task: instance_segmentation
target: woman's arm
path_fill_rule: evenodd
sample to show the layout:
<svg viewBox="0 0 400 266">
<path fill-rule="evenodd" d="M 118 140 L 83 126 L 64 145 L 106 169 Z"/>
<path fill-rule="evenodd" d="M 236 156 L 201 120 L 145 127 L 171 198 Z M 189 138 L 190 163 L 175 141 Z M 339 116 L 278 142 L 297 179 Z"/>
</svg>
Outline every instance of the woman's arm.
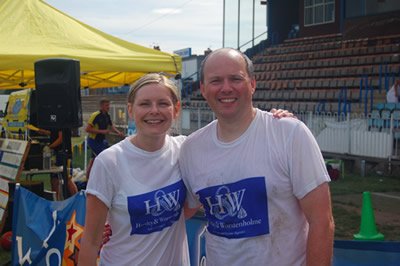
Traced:
<svg viewBox="0 0 400 266">
<path fill-rule="evenodd" d="M 185 219 L 190 219 L 193 215 L 197 214 L 196 213 L 200 208 L 201 207 L 193 208 L 189 208 L 187 200 L 186 202 L 185 200 L 184 209 L 183 208 Z"/>
<path fill-rule="evenodd" d="M 78 265 L 87 266 L 96 266 L 97 256 L 102 243 L 103 235 L 108 209 L 106 205 L 94 195 L 88 194 L 87 193 L 86 206 L 85 229 L 84 229 L 79 256 Z"/>
</svg>

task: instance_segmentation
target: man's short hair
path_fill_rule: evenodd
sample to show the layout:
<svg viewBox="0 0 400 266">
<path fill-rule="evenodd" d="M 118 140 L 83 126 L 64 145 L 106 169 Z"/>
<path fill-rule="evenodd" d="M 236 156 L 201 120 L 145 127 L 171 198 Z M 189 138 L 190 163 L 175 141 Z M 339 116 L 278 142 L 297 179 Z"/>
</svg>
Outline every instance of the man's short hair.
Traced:
<svg viewBox="0 0 400 266">
<path fill-rule="evenodd" d="M 101 97 L 99 104 L 100 102 L 100 106 L 101 105 L 105 103 L 110 103 L 110 100 L 107 98 L 103 97 L 102 99 Z"/>
<path fill-rule="evenodd" d="M 204 68 L 207 61 L 209 57 L 218 52 L 222 50 L 226 50 L 228 51 L 230 50 L 238 52 L 242 57 L 244 60 L 246 64 L 246 67 L 247 73 L 251 79 L 252 78 L 254 77 L 254 67 L 253 63 L 249 57 L 238 49 L 230 48 L 221 48 L 219 49 L 218 49 L 209 53 L 204 59 L 201 63 L 200 68 L 200 82 L 203 83 L 204 83 Z"/>
</svg>

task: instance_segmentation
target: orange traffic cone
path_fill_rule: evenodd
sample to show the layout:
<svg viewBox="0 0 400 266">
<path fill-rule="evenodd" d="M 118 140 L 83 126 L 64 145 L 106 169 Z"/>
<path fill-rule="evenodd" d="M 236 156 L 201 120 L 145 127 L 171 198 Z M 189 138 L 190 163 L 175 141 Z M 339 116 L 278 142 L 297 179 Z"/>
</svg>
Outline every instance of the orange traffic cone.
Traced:
<svg viewBox="0 0 400 266">
<path fill-rule="evenodd" d="M 371 197 L 370 192 L 363 192 L 363 200 L 361 218 L 361 222 L 360 231 L 358 234 L 354 234 L 354 239 L 357 240 L 384 240 L 384 235 L 378 232 L 376 227 L 374 214 L 371 201 Z"/>
</svg>

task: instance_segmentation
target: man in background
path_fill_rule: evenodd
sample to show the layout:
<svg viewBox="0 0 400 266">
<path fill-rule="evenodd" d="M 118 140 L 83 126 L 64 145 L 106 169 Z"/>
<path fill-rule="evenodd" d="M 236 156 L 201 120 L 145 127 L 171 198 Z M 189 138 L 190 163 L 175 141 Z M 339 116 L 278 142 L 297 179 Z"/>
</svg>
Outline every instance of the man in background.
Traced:
<svg viewBox="0 0 400 266">
<path fill-rule="evenodd" d="M 110 100 L 106 98 L 102 98 L 99 104 L 101 108 L 97 111 L 91 114 L 87 124 L 86 131 L 89 135 L 88 140 L 88 144 L 92 152 L 92 157 L 88 165 L 87 170 L 86 176 L 88 180 L 89 178 L 90 172 L 94 159 L 100 152 L 109 147 L 109 144 L 105 136 L 113 132 L 119 136 L 124 138 L 124 134 L 117 129 L 113 124 L 111 118 L 109 114 L 110 106 Z"/>
<path fill-rule="evenodd" d="M 53 128 L 48 130 L 44 129 L 39 129 L 38 132 L 40 134 L 50 136 L 50 142 L 48 146 L 53 152 L 55 155 L 56 160 L 55 162 L 55 166 L 63 166 L 63 160 L 67 160 L 67 168 L 71 171 L 67 172 L 67 192 L 70 194 L 67 196 L 71 196 L 77 193 L 78 191 L 76 184 L 72 181 L 72 168 L 73 170 L 72 161 L 72 155 L 71 132 L 70 128 L 65 130 Z M 62 173 L 50 173 L 51 181 L 51 190 L 55 192 L 57 200 L 63 200 L 61 186 Z M 63 139 L 63 133 L 64 132 L 65 136 Z"/>
<path fill-rule="evenodd" d="M 400 80 L 397 80 L 388 91 L 386 97 L 387 99 L 387 103 L 399 103 L 400 101 Z"/>
</svg>

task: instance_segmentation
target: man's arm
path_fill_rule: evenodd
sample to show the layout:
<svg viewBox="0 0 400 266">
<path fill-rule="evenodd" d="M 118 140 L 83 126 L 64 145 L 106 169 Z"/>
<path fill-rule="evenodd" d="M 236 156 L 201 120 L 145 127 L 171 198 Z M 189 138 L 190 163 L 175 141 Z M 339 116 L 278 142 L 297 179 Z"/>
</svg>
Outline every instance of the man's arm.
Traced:
<svg viewBox="0 0 400 266">
<path fill-rule="evenodd" d="M 92 125 L 88 123 L 85 130 L 87 133 L 98 134 L 108 134 L 109 132 L 109 130 L 108 129 L 100 130 L 102 129 L 97 129 Z"/>
<path fill-rule="evenodd" d="M 57 140 L 56 138 L 52 143 L 49 144 L 49 148 L 54 149 L 62 144 L 62 132 L 60 129 L 58 132 Z"/>
<path fill-rule="evenodd" d="M 332 214 L 330 192 L 328 183 L 323 183 L 313 190 L 300 200 L 300 204 L 303 211 L 309 224 L 309 231 L 307 243 L 306 260 L 306 265 L 311 266 L 317 266 L 332 265 L 334 232 L 334 223 Z"/>
<path fill-rule="evenodd" d="M 118 136 L 123 137 L 124 137 L 124 134 L 120 131 L 113 125 L 111 127 L 113 132 L 115 132 Z"/>
</svg>

